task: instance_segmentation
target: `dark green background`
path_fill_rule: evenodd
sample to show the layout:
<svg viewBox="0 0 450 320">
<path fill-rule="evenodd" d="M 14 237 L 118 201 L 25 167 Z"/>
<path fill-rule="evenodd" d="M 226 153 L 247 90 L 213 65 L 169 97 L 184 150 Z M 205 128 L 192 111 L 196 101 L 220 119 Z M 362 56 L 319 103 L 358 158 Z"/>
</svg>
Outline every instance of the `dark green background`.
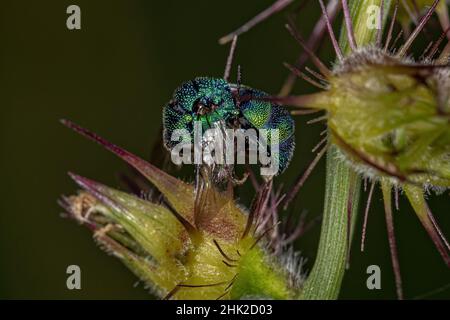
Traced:
<svg viewBox="0 0 450 320">
<path fill-rule="evenodd" d="M 96 246 L 87 230 L 70 221 L 60 218 L 56 200 L 60 194 L 73 194 L 77 188 L 65 173 L 70 170 L 119 188 L 117 173 L 125 169 L 124 165 L 112 155 L 60 125 L 57 119 L 68 118 L 94 130 L 112 141 L 143 157 L 147 157 L 151 146 L 156 138 L 161 121 L 161 109 L 181 82 L 201 75 L 222 76 L 228 48 L 217 44 L 217 39 L 240 24 L 271 3 L 271 0 L 257 1 L 187 1 L 31 1 L 3 0 L 0 5 L 1 18 L 0 45 L 1 58 L 0 87 L 1 133 L 0 276 L 0 298 L 39 299 L 57 298 L 106 299 L 145 299 L 150 298 L 142 285 L 135 287 L 136 278 L 114 258 L 108 256 Z M 238 45 L 236 62 L 242 65 L 244 83 L 272 93 L 277 93 L 287 73 L 282 65 L 282 61 L 293 61 L 300 51 L 284 29 L 285 15 L 278 15 L 241 37 Z M 366 254 L 359 253 L 359 231 L 356 237 L 351 266 L 343 281 L 342 298 L 395 298 L 395 293 L 380 195 L 377 191 L 370 215 Z M 395 214 L 400 259 L 406 296 L 410 299 L 450 283 L 450 274 L 406 201 L 401 200 L 401 211 Z M 297 118 L 297 149 L 294 160 L 289 169 L 277 182 L 289 183 L 312 158 L 310 151 L 318 141 L 322 125 L 306 126 L 304 118 Z M 302 191 L 295 210 L 309 209 L 311 217 L 322 212 L 324 181 L 324 167 L 322 162 Z M 450 235 L 449 200 L 447 195 L 430 198 L 431 206 L 446 234 Z M 311 268 L 321 227 L 317 226 L 297 242 L 298 247 L 309 260 L 307 267 Z M 77 3 L 82 9 L 82 31 L 69 31 L 66 27 L 66 7 Z M 71 264 L 80 265 L 82 272 L 82 291 L 66 290 L 66 267 Z M 366 267 L 371 264 L 380 265 L 382 272 L 382 291 L 366 290 Z M 299 26 L 305 35 L 319 15 L 316 1 L 300 14 Z M 332 60 L 328 40 L 321 55 L 327 62 Z M 296 93 L 312 90 L 308 84 L 300 81 Z M 429 298 L 450 298 L 449 289 Z M 240 201 L 247 204 L 251 194 L 243 192 Z"/>
</svg>

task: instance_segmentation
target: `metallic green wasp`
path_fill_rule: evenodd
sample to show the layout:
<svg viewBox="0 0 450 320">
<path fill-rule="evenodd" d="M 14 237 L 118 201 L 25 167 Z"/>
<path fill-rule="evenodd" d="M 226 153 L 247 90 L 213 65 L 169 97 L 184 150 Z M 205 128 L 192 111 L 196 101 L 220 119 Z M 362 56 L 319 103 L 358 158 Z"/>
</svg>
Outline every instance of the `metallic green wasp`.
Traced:
<svg viewBox="0 0 450 320">
<path fill-rule="evenodd" d="M 288 111 L 281 106 L 261 99 L 261 98 L 269 95 L 261 91 L 245 86 L 229 83 L 225 80 L 220 78 L 200 77 L 182 84 L 174 93 L 173 98 L 163 110 L 164 140 L 164 145 L 170 151 L 179 141 L 172 141 L 172 135 L 175 130 L 185 130 L 190 133 L 191 142 L 194 137 L 194 121 L 200 123 L 203 130 L 211 129 L 217 127 L 223 129 L 237 129 L 274 130 L 278 132 L 279 142 L 276 146 L 279 150 L 276 156 L 278 164 L 278 169 L 274 175 L 282 173 L 287 167 L 292 157 L 295 145 L 294 132 L 294 122 Z"/>
</svg>

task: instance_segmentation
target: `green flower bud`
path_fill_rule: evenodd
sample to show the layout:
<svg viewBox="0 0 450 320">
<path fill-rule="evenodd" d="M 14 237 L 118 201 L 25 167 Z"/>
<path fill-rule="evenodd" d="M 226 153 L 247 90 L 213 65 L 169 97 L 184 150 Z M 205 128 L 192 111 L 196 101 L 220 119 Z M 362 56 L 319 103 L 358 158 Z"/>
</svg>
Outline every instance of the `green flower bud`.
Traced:
<svg viewBox="0 0 450 320">
<path fill-rule="evenodd" d="M 301 283 L 299 259 L 292 252 L 282 255 L 275 255 L 263 246 L 265 233 L 258 231 L 256 224 L 257 220 L 237 205 L 230 194 L 218 191 L 206 176 L 203 181 L 202 188 L 196 188 L 163 172 L 150 164 L 88 131 L 68 121 L 64 121 L 65 124 L 83 135 L 96 141 L 126 161 L 140 172 L 160 191 L 164 198 L 163 204 L 157 204 L 124 192 L 113 189 L 91 180 L 70 173 L 76 183 L 85 190 L 75 196 L 63 198 L 62 204 L 70 216 L 94 231 L 94 237 L 106 251 L 117 257 L 152 289 L 156 296 L 179 299 L 204 299 L 256 297 L 265 297 L 275 299 L 288 299 L 298 296 Z"/>
<path fill-rule="evenodd" d="M 317 95 L 317 99 L 310 105 L 328 111 L 328 125 L 330 129 L 332 141 L 343 149 L 356 169 L 363 174 L 376 178 L 381 176 L 390 179 L 392 184 L 407 183 L 425 187 L 445 188 L 450 187 L 450 106 L 448 96 L 450 85 L 450 69 L 446 67 L 415 63 L 392 56 L 379 49 L 369 48 L 353 53 L 340 64 L 329 79 L 329 89 Z"/>
</svg>

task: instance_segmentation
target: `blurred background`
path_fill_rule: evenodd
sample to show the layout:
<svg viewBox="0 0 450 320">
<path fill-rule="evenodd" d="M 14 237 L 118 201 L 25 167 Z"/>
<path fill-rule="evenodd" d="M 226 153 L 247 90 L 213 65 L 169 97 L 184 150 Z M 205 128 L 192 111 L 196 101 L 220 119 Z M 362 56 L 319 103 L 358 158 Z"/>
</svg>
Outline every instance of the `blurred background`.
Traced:
<svg viewBox="0 0 450 320">
<path fill-rule="evenodd" d="M 113 155 L 62 126 L 57 119 L 67 118 L 95 131 L 111 141 L 144 158 L 149 158 L 151 148 L 158 136 L 163 106 L 170 100 L 172 91 L 184 81 L 200 76 L 222 77 L 229 46 L 218 45 L 218 38 L 233 30 L 270 4 L 273 0 L 248 1 L 233 0 L 212 2 L 207 0 L 177 1 L 113 0 L 82 1 L 31 1 L 3 0 L 0 21 L 0 131 L 1 164 L 0 239 L 0 299 L 151 299 L 141 283 L 116 259 L 107 255 L 96 246 L 89 231 L 73 222 L 60 217 L 61 210 L 56 202 L 61 194 L 71 195 L 78 189 L 66 174 L 69 170 L 117 188 L 124 189 L 116 176 L 127 167 Z M 407 202 L 402 199 L 394 218 L 406 298 L 426 297 L 432 299 L 450 298 L 450 273 Z M 282 12 L 239 38 L 234 66 L 241 64 L 244 84 L 275 94 L 279 91 L 288 72 L 282 65 L 283 61 L 293 62 L 301 51 L 285 30 L 286 15 Z M 394 299 L 395 295 L 381 196 L 377 190 L 370 213 L 365 253 L 359 253 L 361 218 L 357 225 L 350 268 L 346 274 L 341 293 L 342 299 Z M 306 125 L 310 117 L 297 117 L 297 148 L 294 159 L 286 173 L 275 181 L 288 186 L 313 158 L 311 150 L 319 140 L 319 134 L 324 128 L 322 124 Z M 324 160 L 301 190 L 294 211 L 308 210 L 310 220 L 322 212 L 324 188 Z M 448 195 L 430 196 L 430 205 L 446 235 L 450 236 L 450 205 Z M 317 225 L 297 242 L 296 246 L 308 260 L 306 268 L 312 268 L 321 225 Z M 319 16 L 319 5 L 314 0 L 301 11 L 298 20 L 299 29 L 306 36 Z M 382 272 L 382 290 L 369 291 L 366 286 L 366 268 L 373 264 L 379 265 Z M 82 289 L 70 291 L 66 287 L 66 267 L 73 264 L 81 266 Z M 71 31 L 66 28 L 66 8 L 72 4 L 80 5 L 82 30 Z M 327 38 L 320 54 L 327 63 L 334 59 Z M 246 186 L 239 195 L 241 203 L 248 204 L 252 196 L 250 187 Z M 313 91 L 312 86 L 299 80 L 293 92 L 299 93 Z M 367 196 L 365 192 L 362 201 L 364 206 Z"/>
</svg>

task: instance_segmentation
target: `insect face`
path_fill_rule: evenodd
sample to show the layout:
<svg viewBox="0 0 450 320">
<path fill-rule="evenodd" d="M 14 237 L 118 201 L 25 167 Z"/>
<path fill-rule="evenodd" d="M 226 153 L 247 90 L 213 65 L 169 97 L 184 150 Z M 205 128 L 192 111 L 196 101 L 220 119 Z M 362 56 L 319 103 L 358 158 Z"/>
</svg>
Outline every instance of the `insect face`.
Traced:
<svg viewBox="0 0 450 320">
<path fill-rule="evenodd" d="M 170 149 L 178 142 L 172 142 L 171 137 L 174 130 L 179 129 L 188 130 L 193 136 L 194 126 L 194 121 L 201 121 L 203 131 L 214 127 L 214 124 L 220 121 L 227 121 L 238 114 L 235 105 L 234 99 L 227 82 L 222 79 L 208 78 L 204 77 L 194 79 L 183 84 L 175 91 L 173 99 L 164 109 L 163 117 L 164 131 L 164 143 L 166 148 Z"/>
</svg>

